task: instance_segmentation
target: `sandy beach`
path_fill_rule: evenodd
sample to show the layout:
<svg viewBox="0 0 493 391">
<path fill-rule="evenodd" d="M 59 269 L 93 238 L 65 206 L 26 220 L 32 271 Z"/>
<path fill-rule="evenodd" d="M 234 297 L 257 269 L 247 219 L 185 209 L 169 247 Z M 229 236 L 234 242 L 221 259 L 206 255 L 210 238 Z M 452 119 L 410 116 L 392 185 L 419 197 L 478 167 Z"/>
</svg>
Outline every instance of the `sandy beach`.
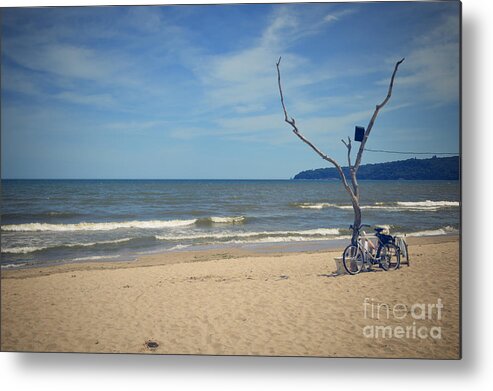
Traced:
<svg viewBox="0 0 493 391">
<path fill-rule="evenodd" d="M 456 359 L 460 357 L 459 260 L 459 239 L 455 236 L 410 239 L 411 266 L 388 272 L 378 271 L 352 276 L 344 275 L 334 276 L 335 264 L 333 260 L 341 252 L 267 253 L 227 250 L 192 251 L 151 255 L 132 262 L 74 264 L 22 270 L 3 270 L 1 284 L 1 351 L 84 352 L 126 352 L 130 353 L 360 357 L 390 357 Z M 146 346 L 146 341 L 156 341 L 159 346 L 153 350 Z"/>
</svg>

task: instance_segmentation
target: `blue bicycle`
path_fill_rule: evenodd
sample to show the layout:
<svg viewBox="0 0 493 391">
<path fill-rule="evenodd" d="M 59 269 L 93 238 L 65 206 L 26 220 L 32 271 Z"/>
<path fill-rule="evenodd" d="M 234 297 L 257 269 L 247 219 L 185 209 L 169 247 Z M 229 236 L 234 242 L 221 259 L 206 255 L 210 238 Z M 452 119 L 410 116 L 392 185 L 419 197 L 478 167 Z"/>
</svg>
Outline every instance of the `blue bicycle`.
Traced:
<svg viewBox="0 0 493 391">
<path fill-rule="evenodd" d="M 400 249 L 395 242 L 395 237 L 383 233 L 384 228 L 379 227 L 375 228 L 375 235 L 378 241 L 376 248 L 370 248 L 376 246 L 369 246 L 366 238 L 366 243 L 360 235 L 361 227 L 371 227 L 364 224 L 357 228 L 357 232 L 356 239 L 344 250 L 343 257 L 343 265 L 348 274 L 356 275 L 364 269 L 369 270 L 373 265 L 377 265 L 385 271 L 398 269 L 400 266 Z M 352 226 L 349 227 L 352 231 Z"/>
</svg>

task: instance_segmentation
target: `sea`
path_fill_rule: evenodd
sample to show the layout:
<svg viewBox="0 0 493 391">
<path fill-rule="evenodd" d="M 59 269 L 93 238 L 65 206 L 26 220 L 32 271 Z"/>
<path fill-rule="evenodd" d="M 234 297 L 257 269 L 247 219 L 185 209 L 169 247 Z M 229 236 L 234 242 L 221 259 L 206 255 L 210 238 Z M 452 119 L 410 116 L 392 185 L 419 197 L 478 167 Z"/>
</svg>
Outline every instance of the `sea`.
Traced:
<svg viewBox="0 0 493 391">
<path fill-rule="evenodd" d="M 5 269 L 90 261 L 107 262 L 136 259 L 140 256 L 152 253 L 235 247 L 260 250 L 272 248 L 289 249 L 294 251 L 330 247 L 331 243 L 348 243 L 353 214 L 348 195 L 338 181 L 268 180 L 1 180 L 1 267 Z M 388 227 L 392 233 L 413 236 L 452 235 L 458 233 L 460 228 L 460 181 L 360 181 L 363 223 Z"/>
</svg>

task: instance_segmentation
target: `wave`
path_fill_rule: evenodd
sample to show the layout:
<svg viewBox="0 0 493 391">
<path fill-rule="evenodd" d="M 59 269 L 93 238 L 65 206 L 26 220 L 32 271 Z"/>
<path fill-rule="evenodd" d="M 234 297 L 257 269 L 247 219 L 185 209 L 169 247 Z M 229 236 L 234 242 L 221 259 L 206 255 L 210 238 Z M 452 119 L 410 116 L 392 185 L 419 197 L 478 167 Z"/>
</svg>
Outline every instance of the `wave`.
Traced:
<svg viewBox="0 0 493 391">
<path fill-rule="evenodd" d="M 460 203 L 457 201 L 437 201 L 425 200 L 427 201 L 409 202 L 396 202 L 397 205 L 408 207 L 459 207 Z"/>
<path fill-rule="evenodd" d="M 374 209 L 378 210 L 397 211 L 436 211 L 443 208 L 450 208 L 459 207 L 460 203 L 457 201 L 435 201 L 428 200 L 424 201 L 409 202 L 407 201 L 387 202 L 378 202 L 371 205 L 360 205 L 361 209 L 366 209 L 370 210 Z M 329 203 L 296 203 L 295 206 L 306 209 L 313 209 L 336 208 L 344 210 L 351 210 L 353 209 L 352 205 L 341 205 Z"/>
<path fill-rule="evenodd" d="M 242 232 L 226 231 L 213 233 L 199 232 L 193 234 L 167 235 L 153 235 L 152 238 L 159 241 L 165 241 L 170 243 L 172 247 L 165 251 L 175 251 L 184 249 L 194 245 L 219 244 L 219 245 L 230 244 L 280 243 L 299 242 L 305 242 L 327 240 L 335 240 L 350 239 L 347 229 L 329 228 L 319 228 L 317 229 L 282 231 L 264 231 Z M 20 247 L 2 248 L 0 252 L 8 254 L 26 254 L 59 248 L 68 248 L 100 246 L 122 243 L 143 238 L 131 237 L 118 239 L 94 242 L 80 243 L 67 243 L 41 247 L 28 246 Z M 449 226 L 439 228 L 405 233 L 391 232 L 392 235 L 404 235 L 410 237 L 416 237 L 435 236 L 455 234 L 459 232 L 456 228 Z M 78 261 L 104 259 L 114 257 L 112 256 L 86 256 L 88 257 L 74 259 L 71 261 Z M 389 229 L 393 226 L 383 226 Z M 9 267 L 18 267 L 16 263 L 15 266 Z"/>
<path fill-rule="evenodd" d="M 321 209 L 331 207 L 339 207 L 335 204 L 329 203 L 296 203 L 294 205 L 300 208 L 307 209 Z"/>
<path fill-rule="evenodd" d="M 305 237 L 310 236 L 319 240 L 325 237 L 339 235 L 341 231 L 337 228 L 320 228 L 318 229 L 296 231 L 264 231 L 242 232 L 230 232 L 208 233 L 202 233 L 190 235 L 165 235 L 167 236 L 159 235 L 154 236 L 158 240 L 174 241 L 185 240 L 195 240 L 199 239 L 208 240 L 220 240 L 240 238 L 267 237 L 275 237 L 279 238 L 286 237 L 301 236 Z"/>
<path fill-rule="evenodd" d="M 14 247 L 12 248 L 3 248 L 1 249 L 1 253 L 20 254 L 25 254 L 44 250 L 48 248 L 49 247 Z"/>
<path fill-rule="evenodd" d="M 72 261 L 82 261 L 93 260 L 108 259 L 112 259 L 119 258 L 119 255 L 107 255 L 105 256 L 91 256 L 76 258 L 69 260 Z"/>
<path fill-rule="evenodd" d="M 196 222 L 197 225 L 202 225 L 223 224 L 241 224 L 245 222 L 246 220 L 245 216 L 237 216 L 227 217 L 217 216 L 213 216 L 211 217 L 199 218 Z"/>
<path fill-rule="evenodd" d="M 181 250 L 185 248 L 187 248 L 190 246 L 188 245 L 183 245 L 180 244 L 176 245 L 166 250 L 168 251 L 172 251 Z"/>
<path fill-rule="evenodd" d="M 266 237 L 258 238 L 254 238 L 243 240 L 238 240 L 236 239 L 223 242 L 220 244 L 246 244 L 265 243 L 296 242 L 300 242 L 319 241 L 324 239 L 322 238 L 318 237 L 299 236 L 277 237 L 276 236 L 272 237 Z M 344 239 L 347 237 L 332 238 L 335 239 Z"/>
<path fill-rule="evenodd" d="M 407 232 L 406 236 L 414 237 L 431 236 L 436 236 L 452 234 L 456 234 L 460 231 L 459 230 L 453 227 L 449 226 L 445 226 L 445 227 L 433 230 L 426 230 L 408 233 Z"/>
<path fill-rule="evenodd" d="M 206 217 L 208 218 L 179 220 L 161 220 L 139 221 L 105 222 L 96 223 L 94 222 L 84 222 L 73 224 L 32 223 L 4 225 L 1 228 L 2 231 L 25 232 L 54 231 L 106 231 L 120 229 L 129 229 L 133 228 L 142 229 L 151 229 L 170 228 L 187 226 L 195 224 L 200 225 L 223 224 L 240 224 L 245 222 L 246 218 L 242 216 L 222 217 L 218 216 Z"/>
<path fill-rule="evenodd" d="M 233 224 L 237 223 L 241 223 L 245 221 L 245 217 L 244 216 L 224 217 L 214 217 L 214 216 L 210 218 L 213 223 L 233 223 Z"/>
<path fill-rule="evenodd" d="M 11 263 L 9 264 L 3 264 L 1 265 L 1 269 L 19 268 L 20 267 L 25 266 L 28 264 L 26 263 Z"/>
<path fill-rule="evenodd" d="M 122 243 L 130 241 L 133 238 L 123 238 L 121 239 L 110 240 L 104 241 L 95 242 L 83 243 L 77 243 L 65 244 L 61 246 L 68 247 L 85 247 L 101 245 Z"/>
<path fill-rule="evenodd" d="M 45 231 L 103 231 L 114 230 L 124 228 L 152 229 L 165 228 L 180 227 L 195 224 L 197 220 L 195 219 L 188 220 L 162 220 L 140 221 L 133 221 L 113 222 L 99 223 L 83 222 L 75 224 L 59 224 L 37 223 L 32 223 L 13 225 L 5 225 L 1 227 L 2 231 L 26 232 Z"/>
<path fill-rule="evenodd" d="M 295 231 L 270 231 L 248 232 L 234 232 L 202 233 L 190 235 L 155 235 L 155 239 L 172 242 L 196 240 L 200 242 L 194 244 L 233 244 L 264 243 L 287 242 L 298 242 L 328 240 L 335 240 L 350 239 L 350 235 L 344 230 L 336 228 L 320 228 L 316 229 Z M 453 234 L 458 233 L 458 230 L 450 226 L 437 229 L 412 232 L 403 234 L 394 232 L 391 232 L 392 235 L 421 236 L 433 236 Z M 191 246 L 192 244 L 179 244 L 167 251 L 170 251 Z M 378 225 L 390 230 L 391 225 Z"/>
<path fill-rule="evenodd" d="M 101 256 L 93 256 L 81 257 L 68 260 L 68 261 L 72 262 L 89 261 L 93 261 L 105 259 L 115 259 L 121 257 L 118 255 L 105 255 Z M 10 263 L 6 264 L 1 264 L 1 269 L 10 269 L 23 267 L 29 265 L 29 263 Z"/>
<path fill-rule="evenodd" d="M 132 238 L 124 238 L 120 239 L 95 242 L 83 243 L 75 243 L 59 244 L 51 246 L 39 247 L 20 247 L 2 248 L 1 253 L 20 254 L 25 254 L 35 252 L 43 251 L 49 249 L 69 247 L 69 248 L 76 247 L 88 247 L 102 245 L 114 244 L 126 242 L 132 240 Z"/>
</svg>

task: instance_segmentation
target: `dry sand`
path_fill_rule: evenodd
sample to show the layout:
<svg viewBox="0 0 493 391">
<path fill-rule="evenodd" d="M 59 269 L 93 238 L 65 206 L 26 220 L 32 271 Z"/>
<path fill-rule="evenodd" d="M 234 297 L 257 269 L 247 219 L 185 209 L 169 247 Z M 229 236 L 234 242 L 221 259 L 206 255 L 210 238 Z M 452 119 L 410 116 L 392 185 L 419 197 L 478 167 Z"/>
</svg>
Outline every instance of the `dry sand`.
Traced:
<svg viewBox="0 0 493 391">
<path fill-rule="evenodd" d="M 364 357 L 460 358 L 459 259 L 459 241 L 457 237 L 414 239 L 410 244 L 411 264 L 396 271 L 363 273 L 356 276 L 333 276 L 335 266 L 333 258 L 341 252 L 326 252 L 271 254 L 249 253 L 237 250 L 221 250 L 153 255 L 134 262 L 105 264 L 81 264 L 1 272 L 1 349 L 5 351 L 100 352 L 121 352 L 167 354 L 191 354 Z M 160 346 L 152 351 L 144 345 L 147 340 L 156 341 Z M 422 307 L 417 304 L 426 304 L 426 319 L 420 319 Z M 386 330 L 374 326 L 391 326 Z M 380 308 L 380 319 L 375 318 Z"/>
</svg>

